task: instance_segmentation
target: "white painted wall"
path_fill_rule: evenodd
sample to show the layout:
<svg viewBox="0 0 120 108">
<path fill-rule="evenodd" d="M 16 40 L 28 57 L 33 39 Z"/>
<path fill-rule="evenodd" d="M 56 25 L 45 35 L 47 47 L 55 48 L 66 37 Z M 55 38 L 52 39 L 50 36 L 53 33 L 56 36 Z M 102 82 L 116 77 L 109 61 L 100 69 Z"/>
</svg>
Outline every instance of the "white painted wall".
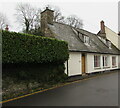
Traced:
<svg viewBox="0 0 120 108">
<path fill-rule="evenodd" d="M 120 69 L 120 54 L 118 57 L 118 66 Z"/>
<path fill-rule="evenodd" d="M 65 67 L 65 74 L 67 74 L 67 61 L 64 63 Z"/>
<path fill-rule="evenodd" d="M 99 55 L 100 55 L 101 59 L 100 65 L 101 63 L 99 70 L 98 68 L 94 68 L 94 55 L 96 55 L 96 54 L 92 54 L 88 53 L 87 56 L 87 60 L 86 69 L 86 73 L 89 73 L 102 71 L 116 69 L 118 69 L 118 55 L 106 55 L 109 56 L 109 63 L 108 68 L 104 68 L 103 65 L 103 61 L 102 56 L 103 58 L 104 54 L 97 54 Z M 112 66 L 112 56 L 116 56 L 116 63 L 117 65 L 114 69 Z"/>
<path fill-rule="evenodd" d="M 81 53 L 79 52 L 70 52 L 69 54 L 68 67 L 68 76 L 79 75 L 83 74 L 82 73 L 81 68 Z M 65 72 L 67 75 L 67 61 L 65 64 L 66 68 Z"/>
<path fill-rule="evenodd" d="M 107 27 L 105 25 L 105 30 L 107 39 L 110 40 L 120 51 L 120 36 L 116 33 Z M 120 69 L 120 56 L 118 56 L 118 66 Z"/>
<path fill-rule="evenodd" d="M 109 70 L 118 69 L 118 64 L 120 67 L 120 55 L 118 56 L 119 55 L 106 55 L 109 56 L 109 64 L 107 68 L 104 68 L 103 65 L 103 59 L 102 59 L 104 55 L 105 54 L 96 54 L 92 53 L 88 53 L 84 55 L 86 55 L 86 73 L 90 73 L 102 71 Z M 82 73 L 82 66 L 81 68 L 82 64 L 82 53 L 78 52 L 71 52 L 69 53 L 68 68 L 68 76 L 81 75 Z M 94 55 L 100 55 L 101 60 L 100 64 L 100 68 L 94 68 Z M 114 69 L 112 66 L 112 56 L 116 56 L 116 63 L 117 65 Z M 67 62 L 65 62 L 65 68 L 66 66 L 65 72 L 67 75 Z M 119 60 L 118 59 L 119 56 Z"/>
</svg>

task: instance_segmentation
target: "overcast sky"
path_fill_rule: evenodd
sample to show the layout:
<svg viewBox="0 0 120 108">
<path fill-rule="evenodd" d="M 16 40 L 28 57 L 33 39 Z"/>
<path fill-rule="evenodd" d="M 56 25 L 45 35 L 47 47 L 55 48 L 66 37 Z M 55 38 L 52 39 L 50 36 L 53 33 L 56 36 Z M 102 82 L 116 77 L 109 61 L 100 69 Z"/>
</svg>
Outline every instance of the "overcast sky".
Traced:
<svg viewBox="0 0 120 108">
<path fill-rule="evenodd" d="M 16 13 L 15 9 L 17 4 L 20 2 L 22 2 L 29 3 L 35 7 L 37 7 L 43 9 L 43 7 L 44 7 L 49 4 L 54 6 L 58 6 L 59 7 L 61 11 L 63 16 L 75 15 L 81 19 L 83 20 L 84 27 L 82 28 L 84 29 L 94 33 L 97 33 L 100 29 L 100 21 L 103 20 L 104 20 L 106 26 L 110 28 L 112 30 L 116 32 L 118 32 L 118 0 L 0 0 L 0 12 L 5 13 L 7 17 L 9 20 L 11 27 L 10 25 L 10 30 L 13 31 L 17 31 L 17 32 L 21 30 L 21 28 L 16 20 L 16 18 L 14 14 Z"/>
</svg>

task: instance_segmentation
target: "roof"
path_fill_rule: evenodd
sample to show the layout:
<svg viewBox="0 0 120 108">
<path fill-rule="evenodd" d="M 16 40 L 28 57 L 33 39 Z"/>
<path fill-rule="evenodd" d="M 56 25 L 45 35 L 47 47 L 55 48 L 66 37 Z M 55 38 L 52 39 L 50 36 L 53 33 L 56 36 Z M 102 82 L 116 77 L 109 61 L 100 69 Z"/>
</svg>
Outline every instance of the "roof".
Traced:
<svg viewBox="0 0 120 108">
<path fill-rule="evenodd" d="M 112 43 L 111 49 L 109 49 L 107 45 L 104 44 L 98 37 L 98 35 L 92 33 L 82 29 L 77 29 L 68 25 L 60 23 L 54 22 L 54 24 L 52 25 L 49 24 L 49 26 L 50 30 L 54 33 L 55 37 L 56 38 L 60 40 L 64 40 L 64 41 L 68 42 L 68 46 L 70 51 L 76 51 L 85 52 L 96 53 L 111 54 L 119 54 L 120 52 Z M 83 41 L 81 37 L 83 36 L 88 36 L 90 40 L 90 44 L 88 45 L 86 45 Z"/>
</svg>

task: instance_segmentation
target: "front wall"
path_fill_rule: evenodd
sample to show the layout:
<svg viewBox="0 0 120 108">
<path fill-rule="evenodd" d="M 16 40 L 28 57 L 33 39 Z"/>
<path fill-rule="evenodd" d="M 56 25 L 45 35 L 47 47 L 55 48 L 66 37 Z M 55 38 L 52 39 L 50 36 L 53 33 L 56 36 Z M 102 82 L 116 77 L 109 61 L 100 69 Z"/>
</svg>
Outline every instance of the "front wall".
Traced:
<svg viewBox="0 0 120 108">
<path fill-rule="evenodd" d="M 69 67 L 68 70 L 68 76 L 77 75 L 78 75 L 82 74 L 81 69 L 81 53 L 77 52 L 70 52 L 69 54 L 68 67 Z M 64 72 L 67 73 L 67 70 Z"/>
<path fill-rule="evenodd" d="M 109 70 L 118 69 L 119 66 L 120 68 L 120 56 L 116 55 L 106 55 L 109 56 L 109 66 L 108 68 L 104 68 L 103 66 L 103 62 L 102 57 L 105 55 L 103 54 L 96 54 L 92 53 L 88 53 L 84 55 L 86 55 L 86 73 L 91 73 L 103 71 Z M 69 53 L 68 68 L 68 76 L 79 75 L 83 74 L 82 73 L 82 69 L 81 65 L 82 65 L 81 53 L 79 52 L 71 52 Z M 94 66 L 94 55 L 100 55 L 101 58 L 100 69 L 95 69 Z M 112 56 L 116 56 L 116 61 L 117 67 L 113 68 L 112 65 Z M 67 61 L 65 64 L 66 69 L 65 70 L 66 75 L 67 73 Z"/>
<path fill-rule="evenodd" d="M 101 66 L 100 67 L 102 68 L 98 69 L 95 69 L 94 66 L 94 55 L 97 55 L 95 54 L 87 54 L 87 58 L 86 71 L 87 69 L 86 73 L 89 73 L 102 71 L 116 69 L 118 69 L 118 55 L 115 55 L 116 57 L 116 61 L 117 67 L 113 68 L 112 67 L 112 57 L 113 55 L 106 55 L 109 56 L 109 68 L 103 68 L 103 64 L 102 57 L 104 54 L 100 55 L 101 54 L 97 54 L 101 56 L 101 64 L 100 62 Z"/>
<path fill-rule="evenodd" d="M 120 69 L 120 54 L 118 57 L 118 66 Z"/>
</svg>

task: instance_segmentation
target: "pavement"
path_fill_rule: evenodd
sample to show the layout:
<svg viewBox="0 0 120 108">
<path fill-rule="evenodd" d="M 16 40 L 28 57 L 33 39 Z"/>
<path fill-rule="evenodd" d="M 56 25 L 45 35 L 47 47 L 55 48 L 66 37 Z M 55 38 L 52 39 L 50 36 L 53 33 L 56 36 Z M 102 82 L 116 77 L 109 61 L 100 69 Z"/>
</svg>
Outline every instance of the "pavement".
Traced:
<svg viewBox="0 0 120 108">
<path fill-rule="evenodd" d="M 101 75 L 99 76 L 86 79 L 80 80 L 81 81 L 72 82 L 63 86 L 38 93 L 28 96 L 18 99 L 3 103 L 3 106 L 118 106 L 118 73 L 116 70 L 116 72 L 108 74 Z"/>
</svg>

